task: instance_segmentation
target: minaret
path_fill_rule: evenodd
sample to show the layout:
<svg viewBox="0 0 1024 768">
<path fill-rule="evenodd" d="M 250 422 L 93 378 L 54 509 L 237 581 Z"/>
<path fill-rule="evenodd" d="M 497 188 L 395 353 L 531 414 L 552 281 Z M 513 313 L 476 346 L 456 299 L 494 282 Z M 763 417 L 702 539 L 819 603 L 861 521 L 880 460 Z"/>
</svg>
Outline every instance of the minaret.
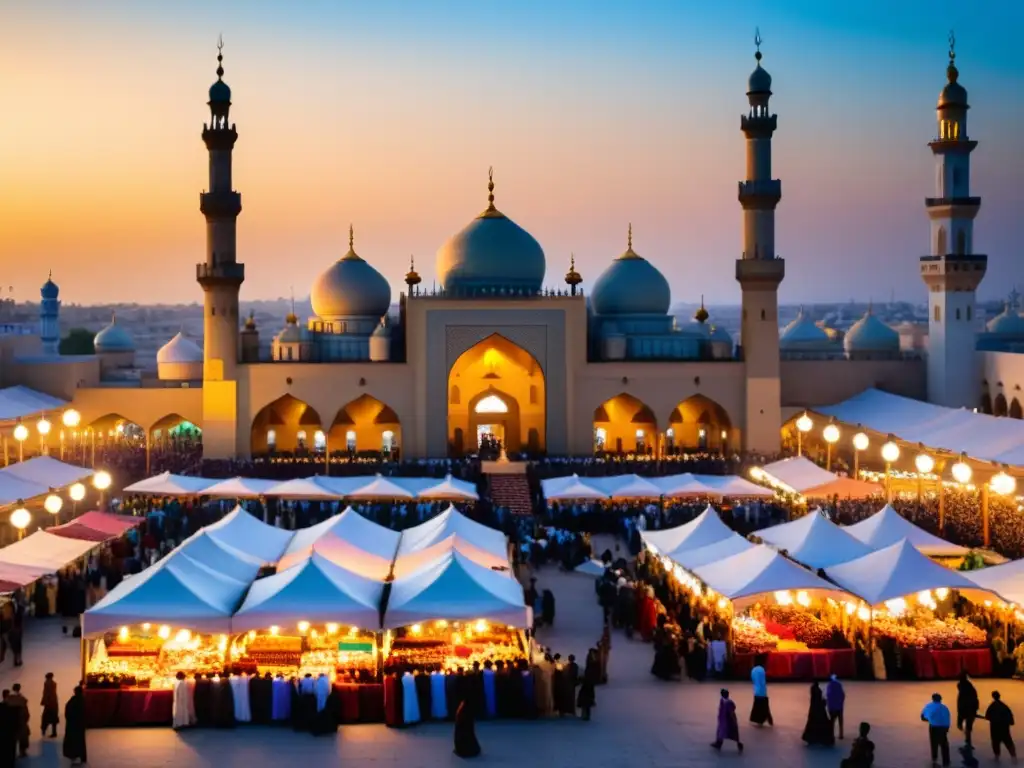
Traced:
<svg viewBox="0 0 1024 768">
<path fill-rule="evenodd" d="M 200 195 L 200 209 L 207 221 L 207 250 L 205 262 L 197 265 L 197 279 L 205 292 L 204 325 L 204 381 L 235 381 L 239 354 L 239 291 L 244 278 L 244 265 L 236 260 L 236 220 L 241 210 L 241 195 L 232 189 L 232 151 L 238 136 L 234 124 L 229 123 L 231 92 L 227 84 L 223 82 L 222 41 L 218 41 L 218 80 L 209 88 L 210 125 L 204 125 L 202 137 L 209 153 L 209 190 Z"/>
<path fill-rule="evenodd" d="M 746 180 L 739 182 L 738 196 L 743 212 L 743 254 L 736 264 L 736 276 L 742 291 L 741 352 L 745 365 L 746 384 L 744 446 L 746 450 L 769 454 L 777 453 L 780 446 L 781 414 L 781 395 L 777 289 L 784 276 L 784 261 L 775 255 L 774 213 L 781 196 L 781 181 L 772 178 L 771 157 L 771 140 L 777 125 L 777 115 L 768 113 L 771 94 L 771 76 L 761 67 L 760 34 L 755 36 L 757 66 L 748 81 L 749 112 L 741 117 L 741 129 L 746 138 Z"/>
<path fill-rule="evenodd" d="M 970 155 L 978 143 L 967 138 L 967 91 L 958 81 L 959 74 L 955 62 L 955 38 L 950 32 L 947 83 L 940 94 L 937 107 L 938 135 L 929 145 L 936 159 L 936 197 L 926 198 L 925 203 L 931 225 L 931 254 L 920 259 L 922 277 L 929 290 L 929 331 L 927 361 L 928 401 L 942 406 L 971 408 L 978 405 L 978 380 L 974 360 L 977 338 L 977 325 L 975 315 L 975 292 L 986 272 L 987 256 L 973 253 L 973 222 L 980 208 L 981 199 L 970 194 Z"/>
<path fill-rule="evenodd" d="M 41 289 L 40 315 L 39 332 L 42 348 L 42 355 L 47 356 L 54 356 L 59 354 L 59 314 L 60 302 L 58 298 L 59 294 L 59 288 L 52 280 L 52 270 Z"/>
</svg>

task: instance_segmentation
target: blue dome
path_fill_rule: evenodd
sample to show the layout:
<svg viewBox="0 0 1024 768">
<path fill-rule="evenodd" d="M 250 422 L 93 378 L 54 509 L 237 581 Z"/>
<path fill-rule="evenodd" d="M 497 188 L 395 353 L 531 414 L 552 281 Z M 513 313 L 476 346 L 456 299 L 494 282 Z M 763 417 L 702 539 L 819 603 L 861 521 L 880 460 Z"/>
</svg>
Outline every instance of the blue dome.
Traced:
<svg viewBox="0 0 1024 768">
<path fill-rule="evenodd" d="M 846 352 L 898 352 L 900 348 L 900 337 L 897 331 L 877 318 L 869 306 L 867 313 L 848 330 L 844 339 L 844 348 Z"/>
<path fill-rule="evenodd" d="M 350 230 L 350 247 L 348 253 L 333 264 L 316 279 L 311 290 L 312 311 L 320 318 L 328 320 L 336 318 L 359 317 L 379 319 L 389 311 L 391 300 L 391 291 L 389 283 L 378 271 L 355 253 Z"/>
<path fill-rule="evenodd" d="M 613 261 L 611 265 L 599 276 L 592 289 L 591 298 L 594 312 L 600 315 L 664 315 L 668 313 L 671 297 L 669 284 L 660 271 L 645 259 L 632 251 L 631 238 L 627 251 Z"/>
<path fill-rule="evenodd" d="M 94 338 L 94 347 L 96 352 L 129 352 L 135 350 L 134 340 L 125 328 L 118 324 L 114 315 L 111 320 L 110 324 L 99 331 Z"/>
<path fill-rule="evenodd" d="M 230 103 L 231 99 L 231 91 L 228 85 L 219 79 L 209 88 L 209 103 Z"/>
<path fill-rule="evenodd" d="M 513 221 L 494 209 L 489 208 L 446 242 L 437 252 L 436 268 L 439 279 L 445 291 L 457 294 L 499 293 L 503 290 L 518 293 L 535 294 L 540 291 L 545 276 L 546 262 L 542 248 L 532 236 Z"/>
<path fill-rule="evenodd" d="M 760 61 L 757 66 L 748 79 L 748 94 L 771 93 L 772 78 L 768 72 L 760 66 Z"/>
<path fill-rule="evenodd" d="M 801 306 L 798 316 L 784 328 L 780 335 L 780 349 L 787 350 L 792 350 L 827 347 L 831 340 L 827 332 L 813 321 Z"/>
<path fill-rule="evenodd" d="M 1004 307 L 1003 312 L 998 315 L 987 323 L 986 328 L 989 333 L 1005 336 L 1024 336 L 1024 318 L 1007 303 Z"/>
<path fill-rule="evenodd" d="M 48 279 L 41 289 L 41 299 L 57 299 L 59 295 L 59 287 L 52 281 L 52 277 Z"/>
</svg>

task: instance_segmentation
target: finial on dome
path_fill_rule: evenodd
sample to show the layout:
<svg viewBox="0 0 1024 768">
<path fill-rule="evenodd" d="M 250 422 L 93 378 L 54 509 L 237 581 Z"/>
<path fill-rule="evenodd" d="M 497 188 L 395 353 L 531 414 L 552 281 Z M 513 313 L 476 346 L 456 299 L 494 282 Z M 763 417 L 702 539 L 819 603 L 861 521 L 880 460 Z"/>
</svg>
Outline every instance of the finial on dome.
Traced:
<svg viewBox="0 0 1024 768">
<path fill-rule="evenodd" d="M 576 290 L 576 286 L 582 282 L 582 276 L 576 271 L 574 253 L 571 253 L 570 262 L 570 268 L 565 277 L 565 283 L 569 285 L 571 290 L 571 294 L 575 296 Z"/>
<path fill-rule="evenodd" d="M 405 278 L 405 282 L 411 289 L 420 283 L 421 279 L 420 275 L 416 272 L 414 262 L 414 257 L 410 254 L 410 266 Z"/>
<path fill-rule="evenodd" d="M 754 40 L 756 48 L 755 57 L 759 67 L 762 58 L 762 54 L 760 51 L 760 47 L 763 41 L 759 31 L 759 28 L 755 28 L 755 36 Z"/>
<path fill-rule="evenodd" d="M 254 314 L 254 310 L 251 308 L 249 314 L 245 321 L 244 325 L 245 331 L 255 331 L 257 326 L 255 321 Z"/>
<path fill-rule="evenodd" d="M 701 294 L 701 301 L 699 309 L 695 312 L 694 319 L 698 322 L 702 324 L 706 322 L 709 318 L 709 314 L 704 305 L 704 298 Z"/>
<path fill-rule="evenodd" d="M 222 34 L 218 36 L 218 41 L 217 45 L 218 53 L 217 57 L 218 65 L 216 72 L 219 81 L 221 80 L 224 73 L 224 70 L 222 65 L 223 57 L 222 51 L 223 49 L 223 39 Z"/>
<path fill-rule="evenodd" d="M 488 170 L 488 208 L 477 218 L 504 218 L 503 214 L 496 208 L 494 202 L 495 198 L 494 194 L 493 165 Z"/>
<path fill-rule="evenodd" d="M 628 227 L 627 244 L 627 248 L 632 251 L 632 226 L 630 221 Z"/>
<path fill-rule="evenodd" d="M 52 268 L 48 270 L 48 280 L 52 280 Z"/>
<path fill-rule="evenodd" d="M 354 227 L 350 222 L 349 233 L 349 250 L 352 251 L 354 250 Z"/>
<path fill-rule="evenodd" d="M 958 70 L 955 64 L 956 53 L 955 52 L 955 34 L 953 30 L 950 30 L 948 37 L 949 47 L 949 63 L 947 69 L 947 78 L 950 83 L 956 83 L 958 78 Z"/>
</svg>

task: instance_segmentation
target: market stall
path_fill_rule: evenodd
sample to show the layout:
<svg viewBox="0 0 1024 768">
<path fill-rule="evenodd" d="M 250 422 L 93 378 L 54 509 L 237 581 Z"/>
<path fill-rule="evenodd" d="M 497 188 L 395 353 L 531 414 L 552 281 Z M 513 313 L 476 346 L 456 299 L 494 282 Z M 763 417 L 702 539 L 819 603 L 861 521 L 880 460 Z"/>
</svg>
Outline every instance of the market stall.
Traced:
<svg viewBox="0 0 1024 768">
<path fill-rule="evenodd" d="M 49 534 L 73 539 L 86 540 L 98 543 L 114 538 L 145 522 L 145 518 L 125 515 L 120 515 L 98 511 L 88 511 L 69 522 L 61 525 L 52 526 L 45 531 Z"/>
<path fill-rule="evenodd" d="M 447 510 L 427 521 L 404 531 L 401 535 L 393 567 L 393 576 L 397 579 L 416 571 L 453 550 L 490 569 L 511 572 L 508 554 L 508 541 L 503 533 L 472 520 L 450 506 Z"/>
<path fill-rule="evenodd" d="M 275 563 L 281 558 L 295 532 L 284 530 L 267 524 L 255 517 L 240 506 L 236 506 L 234 510 L 215 523 L 202 529 L 217 542 L 244 553 L 267 564 Z"/>
<path fill-rule="evenodd" d="M 203 495 L 206 489 L 213 485 L 216 481 L 206 478 L 182 475 L 176 475 L 169 472 L 165 472 L 124 487 L 123 492 L 126 494 L 157 495 L 179 497 L 198 496 Z"/>
<path fill-rule="evenodd" d="M 307 558 L 314 552 L 340 565 L 365 577 L 383 581 L 389 576 L 402 534 L 370 521 L 350 507 L 341 513 L 311 527 L 296 531 L 278 563 L 279 572 Z"/>
<path fill-rule="evenodd" d="M 899 514 L 891 505 L 886 504 L 880 511 L 853 525 L 843 528 L 846 532 L 858 539 L 874 550 L 885 548 L 904 540 L 908 541 L 921 552 L 930 557 L 962 557 L 970 552 L 968 548 L 950 543 L 918 527 Z"/>
<path fill-rule="evenodd" d="M 806 457 L 796 456 L 770 463 L 751 471 L 752 477 L 784 492 L 794 494 L 808 498 L 831 498 L 836 497 L 861 499 L 882 494 L 882 487 L 877 484 L 836 474 L 822 468 Z"/>
<path fill-rule="evenodd" d="M 704 511 L 690 522 L 670 529 L 641 531 L 640 536 L 645 545 L 659 555 L 697 549 L 729 538 L 737 534 L 722 522 L 717 511 L 709 504 Z"/>
<path fill-rule="evenodd" d="M 815 569 L 824 568 L 861 557 L 870 553 L 872 549 L 842 528 L 834 524 L 819 510 L 813 510 L 793 521 L 755 531 L 753 535 L 780 550 L 784 550 L 791 559 Z"/>
<path fill-rule="evenodd" d="M 226 498 L 247 499 L 265 497 L 274 486 L 281 484 L 277 481 L 264 479 L 238 477 L 234 477 L 217 482 L 203 489 L 203 495 L 218 498 Z"/>
</svg>

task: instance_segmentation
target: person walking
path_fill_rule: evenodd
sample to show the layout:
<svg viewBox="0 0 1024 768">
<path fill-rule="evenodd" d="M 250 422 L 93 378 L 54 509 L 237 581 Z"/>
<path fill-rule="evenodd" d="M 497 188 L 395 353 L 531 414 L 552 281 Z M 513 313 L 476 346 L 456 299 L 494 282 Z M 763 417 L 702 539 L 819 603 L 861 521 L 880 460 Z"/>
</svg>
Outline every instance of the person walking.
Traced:
<svg viewBox="0 0 1024 768">
<path fill-rule="evenodd" d="M 65 732 L 62 751 L 64 756 L 72 761 L 72 763 L 87 763 L 85 705 L 83 690 L 81 686 L 76 686 L 71 697 L 65 705 Z"/>
<path fill-rule="evenodd" d="M 749 720 L 756 725 L 761 726 L 765 724 L 774 725 L 773 717 L 771 713 L 767 689 L 766 671 L 764 667 L 764 657 L 759 655 L 756 659 L 756 663 L 751 672 L 751 678 L 753 689 L 753 703 Z"/>
<path fill-rule="evenodd" d="M 810 686 L 810 693 L 808 715 L 802 738 L 808 745 L 834 746 L 833 728 L 829 719 L 824 698 L 818 683 L 814 682 Z"/>
<path fill-rule="evenodd" d="M 581 708 L 582 718 L 585 722 L 590 720 L 591 710 L 596 704 L 595 688 L 600 678 L 600 664 L 597 648 L 591 648 L 588 652 L 584 671 L 576 704 Z"/>
<path fill-rule="evenodd" d="M 921 714 L 921 720 L 927 723 L 929 728 L 929 738 L 932 763 L 938 763 L 938 757 L 941 750 L 942 766 L 950 766 L 950 752 L 948 738 L 948 733 L 951 722 L 951 715 L 949 709 L 942 702 L 942 696 L 935 692 L 931 698 L 931 702 L 924 707 Z"/>
<path fill-rule="evenodd" d="M 959 730 L 963 731 L 966 743 L 972 745 L 972 736 L 973 726 L 980 708 L 980 704 L 977 691 L 969 679 L 967 671 L 963 670 L 961 674 L 957 686 L 957 726 Z"/>
<path fill-rule="evenodd" d="M 875 745 L 868 737 L 870 730 L 870 726 L 867 722 L 862 722 L 859 727 L 859 736 L 853 742 L 849 758 L 844 758 L 841 764 L 841 768 L 872 768 L 874 761 L 874 753 Z"/>
<path fill-rule="evenodd" d="M 51 729 L 50 738 L 56 738 L 59 721 L 59 703 L 56 683 L 52 672 L 47 672 L 45 677 L 41 702 L 42 709 L 41 730 L 40 735 L 45 737 L 47 728 Z"/>
<path fill-rule="evenodd" d="M 19 682 L 12 686 L 11 693 L 7 700 L 7 704 L 15 710 L 15 732 L 19 757 L 26 757 L 29 745 L 29 738 L 30 732 L 29 723 L 30 719 L 28 701 L 21 692 L 21 686 Z"/>
<path fill-rule="evenodd" d="M 999 691 L 993 691 L 991 695 L 993 700 L 986 710 L 984 717 L 989 721 L 992 746 L 995 757 L 1000 758 L 1001 748 L 1004 745 L 1011 758 L 1016 759 L 1016 752 L 1010 729 L 1015 724 L 1012 711 L 1001 699 Z"/>
<path fill-rule="evenodd" d="M 729 691 L 721 688 L 716 729 L 716 740 L 711 744 L 712 748 L 720 751 L 725 740 L 736 741 L 739 753 L 743 752 L 743 745 L 739 738 L 738 721 L 736 714 L 736 705 L 729 697 Z"/>
<path fill-rule="evenodd" d="M 454 734 L 454 754 L 463 758 L 473 758 L 480 755 L 481 749 L 475 733 L 475 719 L 472 706 L 465 700 L 458 705 L 455 717 Z"/>
<path fill-rule="evenodd" d="M 832 674 L 826 686 L 825 696 L 827 709 L 831 725 L 834 733 L 835 724 L 838 724 L 838 739 L 842 740 L 844 736 L 843 713 L 845 701 L 845 692 L 843 687 L 836 674 Z"/>
</svg>

